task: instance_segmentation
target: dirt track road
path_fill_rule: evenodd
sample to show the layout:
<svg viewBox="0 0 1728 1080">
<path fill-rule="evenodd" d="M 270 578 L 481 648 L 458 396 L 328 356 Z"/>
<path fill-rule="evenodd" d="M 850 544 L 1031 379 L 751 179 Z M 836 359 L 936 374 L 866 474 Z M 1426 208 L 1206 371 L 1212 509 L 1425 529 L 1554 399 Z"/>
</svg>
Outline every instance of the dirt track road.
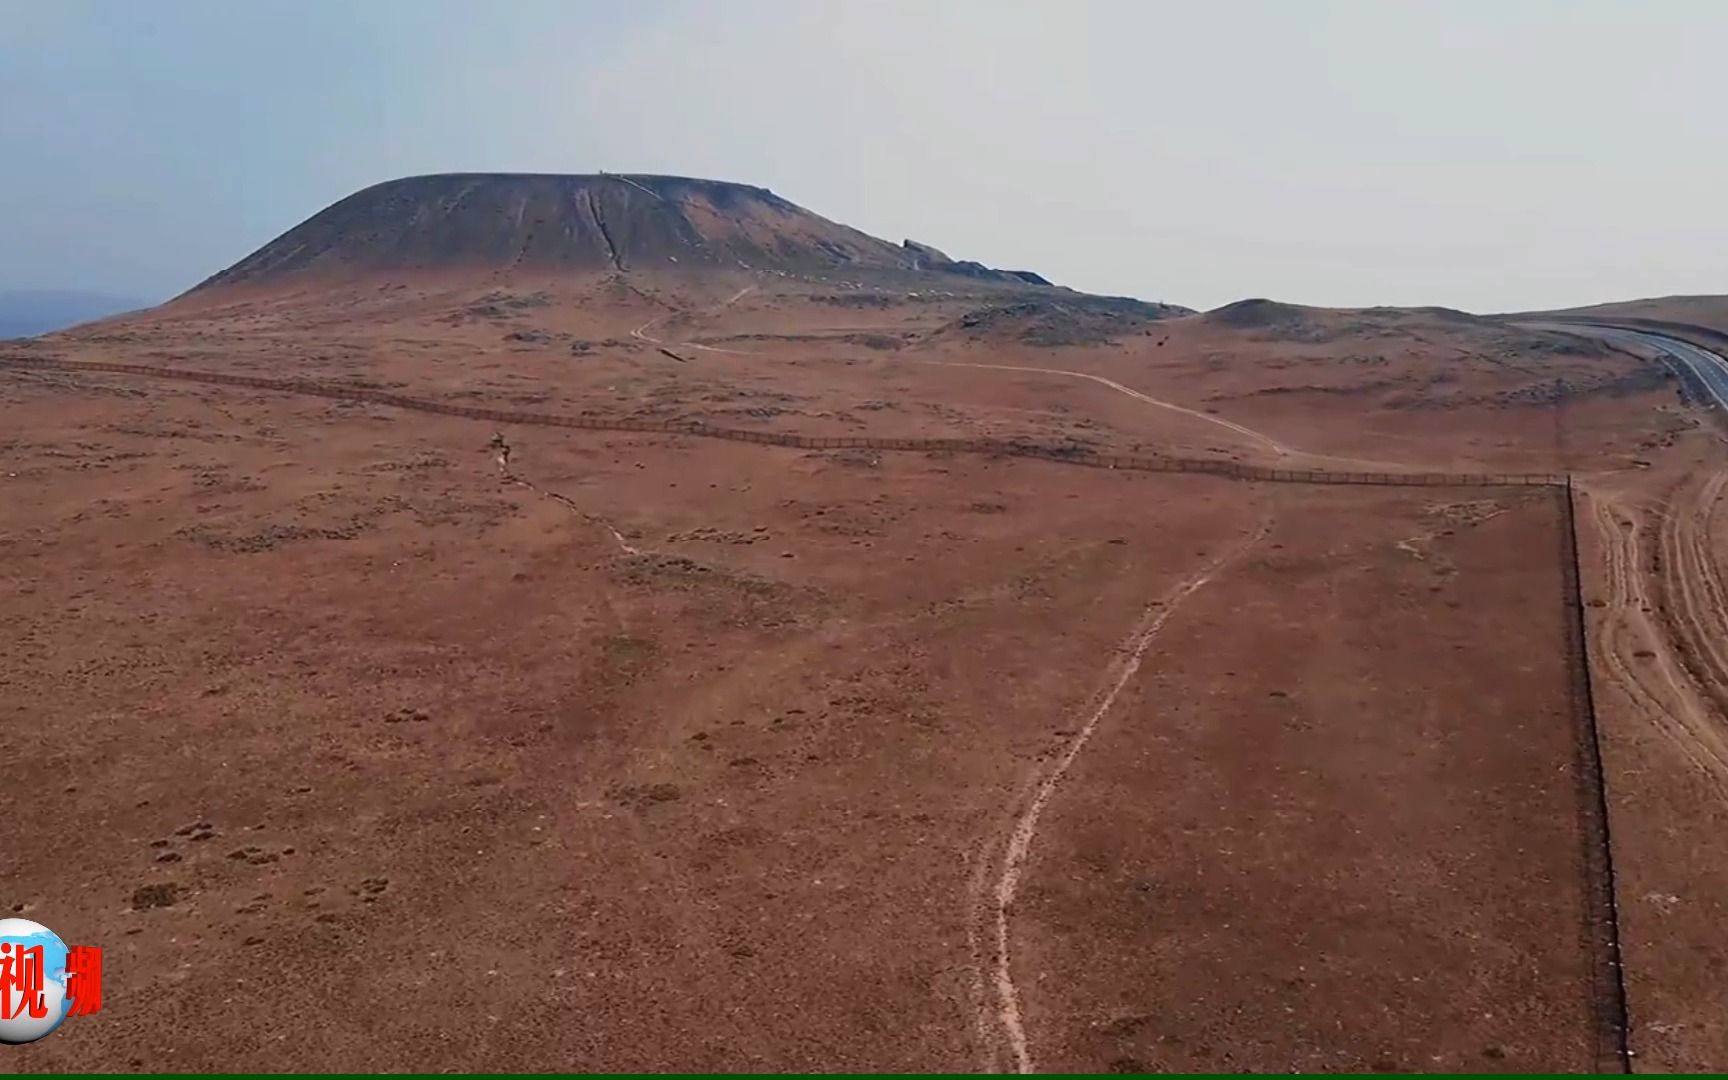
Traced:
<svg viewBox="0 0 1728 1080">
<path fill-rule="evenodd" d="M 1705 589 L 1679 569 L 1689 563 L 1659 559 L 1666 567 L 1653 583 L 1644 578 L 1648 562 L 1643 535 L 1648 526 L 1637 512 L 1603 494 L 1590 493 L 1591 514 L 1604 554 L 1603 596 L 1594 601 L 1606 606 L 1593 647 L 1604 675 L 1724 796 L 1728 798 L 1728 740 L 1707 689 L 1698 683 L 1686 658 L 1691 647 L 1672 636 L 1674 625 L 1693 630 L 1704 624 L 1706 614 L 1697 607 Z M 1699 557 L 1708 566 L 1708 555 L 1688 546 L 1695 540 L 1694 529 L 1676 522 L 1696 516 L 1696 506 L 1687 511 L 1657 510 L 1658 543 L 1666 550 L 1672 543 L 1688 553 L 1694 571 Z M 1693 605 L 1686 614 L 1672 619 L 1655 596 L 1669 593 L 1681 603 Z M 1720 626 L 1721 608 L 1711 613 Z"/>
<path fill-rule="evenodd" d="M 1422 466 L 1408 463 L 1321 453 L 1292 447 L 1258 430 L 1212 414 L 1160 399 L 1103 376 L 1076 370 L 1014 365 L 951 361 L 917 361 L 935 366 L 969 368 L 1050 375 L 1075 378 L 1093 382 L 1148 405 L 1198 419 L 1223 428 L 1253 445 L 1268 450 L 1279 464 L 1304 467 L 1325 467 L 1324 463 L 1340 464 L 1395 473 L 1418 471 Z"/>
<path fill-rule="evenodd" d="M 1728 469 L 1707 476 L 1701 483 L 1684 484 L 1660 515 L 1659 530 L 1660 611 L 1667 622 L 1670 634 L 1680 644 L 1682 660 L 1695 680 L 1704 688 L 1720 716 L 1728 716 L 1728 646 L 1723 633 L 1728 604 L 1710 541 L 1712 520 L 1728 480 Z"/>
<path fill-rule="evenodd" d="M 1192 417 L 1223 428 L 1253 444 L 1261 446 L 1279 457 L 1299 453 L 1263 433 L 1237 423 L 1191 408 L 1159 399 L 1099 375 L 1072 370 L 1014 365 L 933 360 L 918 362 L 945 367 L 954 367 L 1063 376 L 1086 380 L 1103 385 L 1115 391 L 1152 406 Z"/>
<path fill-rule="evenodd" d="M 631 330 L 631 337 L 663 348 L 672 345 L 712 353 L 743 355 L 755 355 L 747 350 L 739 350 L 705 345 L 687 341 L 671 342 L 655 337 L 648 333 L 651 327 L 676 315 L 688 313 L 673 311 L 655 317 Z M 711 314 L 729 307 L 743 297 L 756 290 L 756 286 L 746 286 L 726 300 L 700 313 L 704 315 Z"/>
<path fill-rule="evenodd" d="M 1168 594 L 1147 604 L 1138 622 L 1106 668 L 1098 693 L 1093 696 L 1084 720 L 1054 763 L 1045 771 L 1008 834 L 995 884 L 980 904 L 994 946 L 987 975 L 996 999 L 992 1009 L 994 1024 L 983 1024 L 985 1029 L 995 1026 L 1015 1072 L 1033 1073 L 1034 1061 L 1022 1016 L 1020 992 L 1014 980 L 1011 923 L 1014 901 L 1037 839 L 1039 820 L 1069 770 L 1137 671 L 1154 638 L 1186 600 L 1263 540 L 1272 527 L 1268 518 L 1254 533 L 1223 551 Z"/>
</svg>

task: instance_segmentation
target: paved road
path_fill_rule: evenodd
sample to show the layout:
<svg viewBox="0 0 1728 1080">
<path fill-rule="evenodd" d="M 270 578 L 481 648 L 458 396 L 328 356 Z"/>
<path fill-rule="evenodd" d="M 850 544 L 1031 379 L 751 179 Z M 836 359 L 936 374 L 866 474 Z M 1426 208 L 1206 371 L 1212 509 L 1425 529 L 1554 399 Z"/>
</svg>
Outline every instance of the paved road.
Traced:
<svg viewBox="0 0 1728 1080">
<path fill-rule="evenodd" d="M 1717 407 L 1728 413 L 1728 359 L 1691 343 L 1646 331 L 1606 325 L 1563 323 L 1532 323 L 1527 325 L 1533 328 L 1593 337 L 1624 347 L 1641 347 L 1659 354 L 1669 366 L 1677 369 L 1683 365 L 1705 388 Z"/>
</svg>

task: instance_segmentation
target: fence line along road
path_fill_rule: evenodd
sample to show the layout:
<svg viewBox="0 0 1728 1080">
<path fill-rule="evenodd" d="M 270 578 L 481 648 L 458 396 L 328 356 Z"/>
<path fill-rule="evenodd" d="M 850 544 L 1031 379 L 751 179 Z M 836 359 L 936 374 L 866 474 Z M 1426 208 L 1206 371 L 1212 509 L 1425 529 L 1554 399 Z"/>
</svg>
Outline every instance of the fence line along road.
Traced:
<svg viewBox="0 0 1728 1080">
<path fill-rule="evenodd" d="M 723 428 L 696 422 L 558 415 L 457 405 L 353 386 L 98 361 L 66 361 L 13 356 L 0 358 L 0 365 L 69 373 L 83 372 L 130 375 L 264 390 L 339 400 L 371 403 L 421 412 L 507 424 L 556 427 L 584 430 L 688 436 L 812 450 L 859 449 L 895 452 L 960 453 L 1027 458 L 1079 466 L 1145 472 L 1202 474 L 1249 481 L 1334 485 L 1464 487 L 1564 487 L 1565 474 L 1529 473 L 1352 472 L 1279 468 L 1218 459 L 1102 454 L 1081 445 L 1042 443 L 1022 438 L 949 438 L 830 436 Z"/>
</svg>

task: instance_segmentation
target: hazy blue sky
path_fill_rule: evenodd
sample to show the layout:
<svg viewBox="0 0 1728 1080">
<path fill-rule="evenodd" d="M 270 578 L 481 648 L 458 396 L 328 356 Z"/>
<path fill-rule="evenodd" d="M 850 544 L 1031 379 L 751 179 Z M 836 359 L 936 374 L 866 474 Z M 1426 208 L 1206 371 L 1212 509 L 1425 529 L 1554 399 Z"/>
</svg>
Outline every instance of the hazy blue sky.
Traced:
<svg viewBox="0 0 1728 1080">
<path fill-rule="evenodd" d="M 996 265 L 1033 269 L 1067 285 L 1208 307 L 1252 294 L 1319 304 L 1431 303 L 1496 311 L 1680 292 L 1728 292 L 1728 162 L 1722 69 L 1728 2 L 1360 1 L 1013 3 L 1008 0 L 638 0 L 607 4 L 562 0 L 293 0 L 0 0 L 0 288 L 69 287 L 163 297 L 186 288 L 352 190 L 395 175 L 462 170 L 669 172 L 759 183 L 817 212 L 895 241 L 908 236 Z"/>
</svg>

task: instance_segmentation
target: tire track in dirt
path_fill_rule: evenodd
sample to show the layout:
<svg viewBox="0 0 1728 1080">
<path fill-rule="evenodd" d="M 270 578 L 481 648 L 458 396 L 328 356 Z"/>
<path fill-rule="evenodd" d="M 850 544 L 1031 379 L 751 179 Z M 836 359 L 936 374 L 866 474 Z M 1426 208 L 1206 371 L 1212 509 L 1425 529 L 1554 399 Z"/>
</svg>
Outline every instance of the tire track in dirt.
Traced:
<svg viewBox="0 0 1728 1080">
<path fill-rule="evenodd" d="M 1675 748 L 1724 798 L 1728 798 L 1728 739 L 1700 690 L 1671 648 L 1641 577 L 1641 522 L 1601 493 L 1588 493 L 1593 519 L 1602 542 L 1605 582 L 1609 594 L 1594 645 L 1610 678 L 1639 714 Z"/>
<path fill-rule="evenodd" d="M 1695 766 L 1704 767 L 1690 746 L 1678 738 L 1668 707 L 1631 672 L 1626 659 L 1638 646 L 1628 642 L 1629 620 L 1626 612 L 1638 609 L 1642 601 L 1633 593 L 1628 565 L 1635 557 L 1635 547 L 1620 531 L 1629 525 L 1611 511 L 1608 503 L 1599 497 L 1592 497 L 1590 501 L 1591 517 L 1603 544 L 1602 558 L 1603 584 L 1606 588 L 1605 611 L 1595 640 L 1605 668 L 1624 694 L 1673 740 Z"/>
<path fill-rule="evenodd" d="M 1024 1024 L 1019 990 L 1013 980 L 1010 924 L 1013 904 L 1037 838 L 1038 821 L 1073 763 L 1087 745 L 1132 677 L 1136 674 L 1150 644 L 1185 599 L 1201 589 L 1219 573 L 1258 545 L 1269 533 L 1273 523 L 1269 516 L 1249 538 L 1226 550 L 1158 600 L 1147 605 L 1129 635 L 1116 650 L 1116 656 L 1106 667 L 1101 689 L 1092 696 L 1086 718 L 1058 758 L 1038 782 L 1010 830 L 995 883 L 984 897 L 974 897 L 973 929 L 969 935 L 977 954 L 983 934 L 977 932 L 980 908 L 993 941 L 987 972 L 976 972 L 975 985 L 987 982 L 995 994 L 989 1011 L 1016 1072 L 1032 1073 L 1033 1061 Z M 989 876 L 975 872 L 974 882 Z M 981 1018 L 980 1030 L 988 1026 Z"/>
<path fill-rule="evenodd" d="M 1710 547 L 1710 522 L 1728 474 L 1720 471 L 1705 482 L 1695 500 L 1671 499 L 1659 516 L 1658 610 L 1670 631 L 1679 659 L 1722 716 L 1728 716 L 1728 655 L 1722 644 L 1723 627 L 1728 611 Z"/>
</svg>

